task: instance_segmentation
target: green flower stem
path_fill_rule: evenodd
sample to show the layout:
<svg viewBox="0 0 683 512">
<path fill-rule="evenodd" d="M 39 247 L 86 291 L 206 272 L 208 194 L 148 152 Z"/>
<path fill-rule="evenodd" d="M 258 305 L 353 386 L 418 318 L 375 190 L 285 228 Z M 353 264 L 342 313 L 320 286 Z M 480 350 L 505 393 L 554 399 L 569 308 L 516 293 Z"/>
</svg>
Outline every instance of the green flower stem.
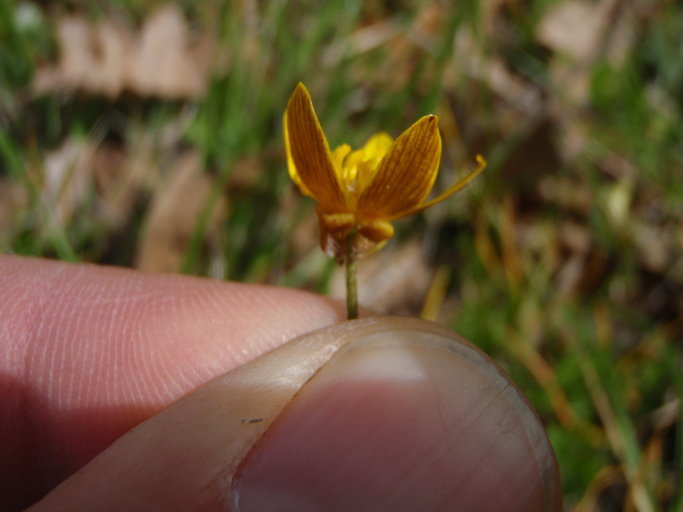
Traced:
<svg viewBox="0 0 683 512">
<path fill-rule="evenodd" d="M 344 259 L 346 274 L 346 293 L 347 317 L 349 320 L 358 318 L 357 276 L 357 258 L 353 249 L 356 229 L 353 229 L 347 238 L 346 243 L 345 257 Z"/>
</svg>

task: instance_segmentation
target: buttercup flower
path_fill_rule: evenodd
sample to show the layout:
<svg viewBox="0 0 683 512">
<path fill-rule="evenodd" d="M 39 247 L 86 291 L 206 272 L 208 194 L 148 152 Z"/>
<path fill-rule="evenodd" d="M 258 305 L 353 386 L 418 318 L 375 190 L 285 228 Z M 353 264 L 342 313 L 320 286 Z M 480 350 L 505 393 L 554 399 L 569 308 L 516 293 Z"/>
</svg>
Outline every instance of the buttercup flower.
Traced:
<svg viewBox="0 0 683 512">
<path fill-rule="evenodd" d="M 482 157 L 477 157 L 478 167 L 433 200 L 425 201 L 437 177 L 441 154 L 441 139 L 438 129 L 438 118 L 434 115 L 423 116 L 395 140 L 385 133 L 373 135 L 361 149 L 353 151 L 349 145 L 344 144 L 331 151 L 314 110 L 310 96 L 304 85 L 299 83 L 291 97 L 286 109 L 283 122 L 289 174 L 302 193 L 316 199 L 322 249 L 341 263 L 350 256 L 359 256 L 380 248 L 394 233 L 391 221 L 419 212 L 445 199 L 463 188 L 483 170 L 486 164 Z"/>
</svg>

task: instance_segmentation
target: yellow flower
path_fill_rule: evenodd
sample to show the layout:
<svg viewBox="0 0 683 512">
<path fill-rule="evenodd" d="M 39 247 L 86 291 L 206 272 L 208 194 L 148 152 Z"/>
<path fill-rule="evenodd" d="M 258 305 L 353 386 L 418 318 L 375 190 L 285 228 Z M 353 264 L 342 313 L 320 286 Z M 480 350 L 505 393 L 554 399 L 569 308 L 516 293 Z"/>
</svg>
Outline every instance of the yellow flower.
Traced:
<svg viewBox="0 0 683 512">
<path fill-rule="evenodd" d="M 352 255 L 362 255 L 381 247 L 394 233 L 391 221 L 419 212 L 441 201 L 460 190 L 482 171 L 486 165 L 483 157 L 477 156 L 478 167 L 433 200 L 425 201 L 437 177 L 441 154 L 441 139 L 438 129 L 438 118 L 434 115 L 423 116 L 394 141 L 385 132 L 372 136 L 361 149 L 352 151 L 350 146 L 344 144 L 331 151 L 313 108 L 310 96 L 304 85 L 299 83 L 288 103 L 283 122 L 289 174 L 302 193 L 316 199 L 322 249 L 342 262 L 345 256 L 349 236 L 353 234 Z"/>
</svg>

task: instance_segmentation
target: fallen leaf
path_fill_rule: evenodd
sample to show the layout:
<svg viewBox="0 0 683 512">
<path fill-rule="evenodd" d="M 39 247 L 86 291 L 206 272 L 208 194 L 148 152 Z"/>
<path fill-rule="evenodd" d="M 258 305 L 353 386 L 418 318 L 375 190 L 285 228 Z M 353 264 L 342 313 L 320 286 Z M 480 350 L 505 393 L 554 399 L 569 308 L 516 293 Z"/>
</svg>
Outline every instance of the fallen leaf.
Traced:
<svg viewBox="0 0 683 512">
<path fill-rule="evenodd" d="M 202 61 L 190 49 L 187 23 L 176 4 L 169 4 L 151 15 L 145 22 L 137 42 L 137 49 L 131 57 L 128 72 L 128 81 L 132 90 L 144 95 L 156 95 L 166 98 L 196 98 L 203 94 L 207 85 L 208 69 L 202 69 Z"/>
<path fill-rule="evenodd" d="M 559 3 L 551 7 L 539 23 L 537 30 L 537 36 L 540 41 L 555 51 L 569 56 L 577 61 L 586 61 L 595 55 L 603 33 L 606 17 L 610 10 L 613 0 L 590 2 L 583 0 L 572 0 Z"/>
<path fill-rule="evenodd" d="M 550 71 L 555 85 L 565 99 L 564 103 L 582 105 L 587 99 L 593 61 L 599 57 L 605 57 L 614 64 L 620 63 L 628 53 L 635 39 L 635 26 L 634 15 L 629 5 L 619 6 L 618 0 L 601 0 L 594 2 L 583 0 L 570 0 L 552 6 L 538 24 L 537 33 L 538 40 L 556 53 L 550 64 Z"/>
<path fill-rule="evenodd" d="M 209 176 L 202 169 L 200 156 L 195 152 L 188 152 L 180 157 L 163 182 L 155 189 L 143 238 L 140 242 L 136 259 L 136 268 L 146 271 L 177 272 L 181 267 L 188 244 L 193 234 L 199 216 L 209 196 L 213 183 Z M 223 213 L 224 203 L 220 201 L 209 221 L 210 228 L 207 233 L 217 229 L 217 224 Z"/>
<path fill-rule="evenodd" d="M 5 244 L 11 241 L 12 232 L 16 227 L 16 219 L 29 206 L 29 197 L 27 188 L 17 181 L 5 178 L 0 178 L 0 250 L 7 250 Z"/>
<path fill-rule="evenodd" d="M 128 221 L 141 194 L 148 188 L 152 188 L 154 181 L 158 180 L 159 166 L 153 157 L 154 147 L 149 137 L 140 137 L 129 147 L 107 144 L 100 146 L 94 156 L 94 177 L 99 199 L 96 210 L 99 219 L 109 228 L 118 229 Z"/>
<path fill-rule="evenodd" d="M 67 227 L 71 222 L 73 216 L 88 198 L 93 189 L 93 159 L 97 146 L 88 140 L 79 140 L 71 138 L 66 141 L 57 149 L 47 154 L 42 166 L 31 171 L 39 185 L 43 202 L 51 213 L 50 221 L 63 228 Z"/>
<path fill-rule="evenodd" d="M 146 20 L 138 34 L 121 21 L 113 17 L 94 23 L 82 16 L 68 16 L 57 21 L 56 32 L 59 51 L 59 59 L 56 65 L 39 68 L 33 85 L 36 92 L 41 94 L 59 90 L 80 91 L 116 98 L 126 90 L 145 96 L 157 96 L 168 99 L 193 99 L 201 96 L 207 88 L 211 70 L 214 45 L 212 38 L 202 35 L 191 41 L 187 22 L 177 6 L 170 4 L 154 12 Z"/>
</svg>

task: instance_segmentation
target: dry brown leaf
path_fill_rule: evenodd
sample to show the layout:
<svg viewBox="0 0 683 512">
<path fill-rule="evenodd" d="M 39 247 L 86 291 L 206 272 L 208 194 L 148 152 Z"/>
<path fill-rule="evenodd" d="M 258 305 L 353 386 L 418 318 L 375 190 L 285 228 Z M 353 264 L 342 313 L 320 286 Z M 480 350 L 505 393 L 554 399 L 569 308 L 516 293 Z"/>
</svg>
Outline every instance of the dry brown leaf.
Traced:
<svg viewBox="0 0 683 512">
<path fill-rule="evenodd" d="M 360 28 L 343 44 L 334 45 L 325 52 L 324 63 L 332 69 L 339 59 L 345 58 L 349 52 L 361 53 L 379 48 L 386 49 L 387 57 L 372 78 L 364 74 L 357 77 L 366 87 L 369 83 L 384 91 L 398 90 L 405 87 L 406 83 L 415 78 L 415 70 L 426 52 L 433 51 L 443 26 L 445 6 L 438 2 L 422 2 L 419 6 L 412 24 L 405 29 L 393 20 L 387 21 L 378 21 Z M 433 71 L 428 67 L 421 79 L 427 82 Z"/>
<path fill-rule="evenodd" d="M 145 234 L 139 245 L 136 261 L 136 268 L 147 271 L 174 272 L 180 269 L 188 243 L 195 228 L 197 220 L 210 194 L 213 180 L 203 172 L 200 156 L 194 152 L 189 152 L 179 158 L 177 164 L 170 171 L 165 182 L 156 188 L 148 216 Z M 209 225 L 215 227 L 222 214 L 224 203 L 219 203 L 218 207 L 214 208 Z"/>
<path fill-rule="evenodd" d="M 34 88 L 39 94 L 63 89 L 83 91 L 102 94 L 109 97 L 116 97 L 125 88 L 126 74 L 126 62 L 129 57 L 133 43 L 129 32 L 119 24 L 111 21 L 105 21 L 95 26 L 83 17 L 71 16 L 58 20 L 56 29 L 58 45 L 60 49 L 60 56 L 57 66 L 39 68 L 34 81 Z"/>
<path fill-rule="evenodd" d="M 565 246 L 571 251 L 580 255 L 584 255 L 589 252 L 593 244 L 593 239 L 590 231 L 586 225 L 571 221 L 565 221 L 560 224 L 559 231 L 559 236 Z"/>
<path fill-rule="evenodd" d="M 577 61 L 584 62 L 593 57 L 603 36 L 603 32 L 607 14 L 609 13 L 613 0 L 601 1 L 597 3 L 583 0 L 572 0 L 554 5 L 545 15 L 540 22 L 537 29 L 537 35 L 540 41 L 557 52 L 567 55 Z"/>
<path fill-rule="evenodd" d="M 618 0 L 601 0 L 594 2 L 583 0 L 570 0 L 551 7 L 537 26 L 538 40 L 563 57 L 553 59 L 550 68 L 555 84 L 562 96 L 571 103 L 581 105 L 586 101 L 590 81 L 591 63 L 602 54 L 616 64 L 622 61 L 634 41 L 635 27 L 633 13 L 625 6 L 618 10 Z"/>
<path fill-rule="evenodd" d="M 15 228 L 15 222 L 18 215 L 28 207 L 29 199 L 27 188 L 18 182 L 13 180 L 2 178 L 0 181 L 0 248 L 4 248 L 4 244 L 11 235 L 11 231 Z"/>
<path fill-rule="evenodd" d="M 97 83 L 105 96 L 113 98 L 121 94 L 127 85 L 127 62 L 133 50 L 131 41 L 128 31 L 121 24 L 110 21 L 104 21 L 95 32 L 99 46 L 99 67 L 97 74 L 99 79 Z"/>
<path fill-rule="evenodd" d="M 582 255 L 574 254 L 564 260 L 561 265 L 556 277 L 556 292 L 562 296 L 566 296 L 575 292 L 585 271 L 586 265 L 586 258 Z"/>
<path fill-rule="evenodd" d="M 31 171 L 40 187 L 42 200 L 51 213 L 50 220 L 60 227 L 68 227 L 74 215 L 87 199 L 93 187 L 93 159 L 97 147 L 91 142 L 84 140 L 69 139 L 57 149 L 47 154 L 42 166 Z"/>
<path fill-rule="evenodd" d="M 589 184 L 582 178 L 546 175 L 539 182 L 538 189 L 540 196 L 543 200 L 556 205 L 571 212 L 586 216 L 590 210 L 595 207 L 595 198 Z"/>
<path fill-rule="evenodd" d="M 515 114 L 522 113 L 526 116 L 531 116 L 537 114 L 543 106 L 541 96 L 537 88 L 531 87 L 529 83 L 512 73 L 501 59 L 487 55 L 469 27 L 464 27 L 458 31 L 455 41 L 454 54 L 454 62 L 457 62 L 457 67 L 448 68 L 445 80 L 454 84 L 457 82 L 457 75 L 462 73 L 484 83 L 510 106 L 515 110 Z M 519 124 L 519 115 L 514 115 L 514 122 Z"/>
<path fill-rule="evenodd" d="M 202 95 L 207 87 L 213 51 L 213 42 L 206 36 L 200 37 L 194 44 L 190 43 L 188 24 L 177 6 L 170 4 L 151 14 L 138 34 L 116 19 L 107 19 L 96 24 L 80 16 L 64 17 L 57 22 L 57 40 L 61 56 L 56 66 L 39 68 L 34 83 L 34 88 L 39 94 L 59 90 L 79 90 L 114 98 L 126 90 L 145 96 L 159 96 L 165 98 L 196 98 Z"/>
<path fill-rule="evenodd" d="M 114 229 L 119 228 L 127 222 L 133 212 L 135 203 L 146 188 L 151 188 L 158 175 L 158 165 L 152 156 L 154 148 L 149 138 L 140 137 L 131 148 L 109 145 L 100 146 L 94 156 L 94 176 L 99 198 L 97 205 L 97 214 L 100 220 L 107 226 Z"/>
<path fill-rule="evenodd" d="M 539 24 L 537 30 L 539 40 L 555 51 L 569 57 L 575 61 L 586 63 L 604 50 L 607 57 L 617 63 L 625 56 L 633 41 L 634 31 L 633 14 L 625 4 L 618 9 L 618 0 L 601 0 L 594 2 L 583 0 L 571 0 L 556 5 L 549 9 Z"/>
<path fill-rule="evenodd" d="M 251 191 L 262 174 L 264 163 L 260 156 L 251 155 L 247 155 L 238 159 L 234 164 L 231 170 L 228 182 L 228 189 L 229 193 L 238 194 Z"/>
<path fill-rule="evenodd" d="M 106 143 L 97 144 L 92 140 L 79 140 L 71 138 L 67 140 L 58 148 L 47 154 L 42 165 L 31 167 L 29 171 L 33 181 L 40 190 L 41 200 L 50 213 L 50 222 L 66 229 L 83 208 L 90 208 L 89 202 L 95 200 L 89 217 L 104 229 L 117 229 L 127 222 L 133 212 L 133 206 L 146 186 L 152 182 L 157 168 L 151 157 L 151 146 L 145 151 L 142 144 L 137 144 L 133 149 Z"/>
<path fill-rule="evenodd" d="M 144 95 L 156 95 L 167 98 L 185 97 L 190 98 L 202 96 L 207 84 L 207 70 L 200 69 L 201 62 L 189 51 L 188 30 L 187 23 L 176 4 L 169 4 L 153 14 L 146 20 L 139 37 L 137 50 L 132 54 L 128 74 L 129 83 L 133 90 Z"/>
<path fill-rule="evenodd" d="M 667 225 L 658 225 L 641 222 L 632 222 L 631 228 L 635 245 L 639 255 L 639 260 L 644 268 L 654 273 L 659 273 L 666 272 L 667 268 L 673 263 L 672 252 L 672 240 L 671 231 Z"/>
</svg>

